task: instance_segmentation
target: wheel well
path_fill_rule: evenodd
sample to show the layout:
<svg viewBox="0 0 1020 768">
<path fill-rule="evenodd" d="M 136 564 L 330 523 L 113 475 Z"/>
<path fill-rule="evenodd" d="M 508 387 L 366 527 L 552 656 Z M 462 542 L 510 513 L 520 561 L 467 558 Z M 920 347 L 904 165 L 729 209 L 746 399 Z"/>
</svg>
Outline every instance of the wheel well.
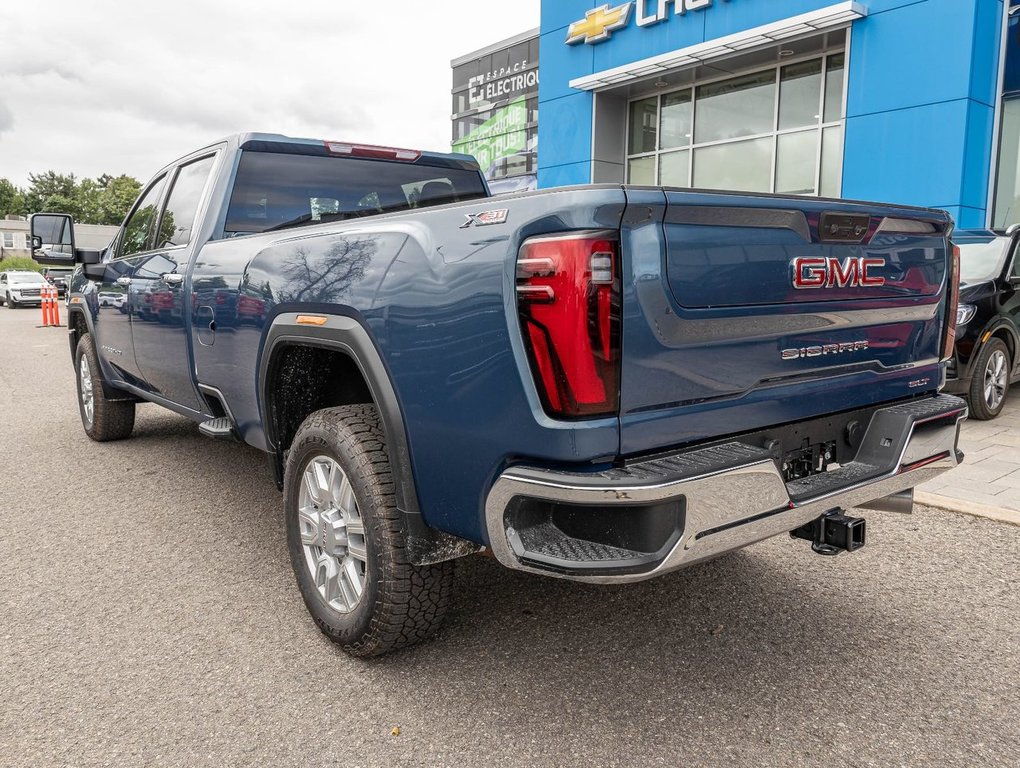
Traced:
<svg viewBox="0 0 1020 768">
<path fill-rule="evenodd" d="M 370 389 L 357 363 L 348 355 L 336 350 L 298 344 L 289 346 L 279 352 L 270 369 L 270 374 L 266 385 L 267 409 L 271 422 L 271 433 L 274 442 L 281 453 L 289 448 L 300 425 L 309 414 L 325 408 L 347 405 L 373 403 Z"/>
<path fill-rule="evenodd" d="M 82 312 L 71 311 L 68 316 L 68 324 L 72 359 L 74 357 L 77 347 L 79 341 L 88 331 L 87 323 Z"/>
<path fill-rule="evenodd" d="M 1001 328 L 994 333 L 993 334 L 993 338 L 997 338 L 1001 340 L 1006 344 L 1010 357 L 1010 361 L 1015 365 L 1017 360 L 1016 353 L 1016 344 L 1014 339 L 1010 333 L 1004 328 Z"/>
</svg>

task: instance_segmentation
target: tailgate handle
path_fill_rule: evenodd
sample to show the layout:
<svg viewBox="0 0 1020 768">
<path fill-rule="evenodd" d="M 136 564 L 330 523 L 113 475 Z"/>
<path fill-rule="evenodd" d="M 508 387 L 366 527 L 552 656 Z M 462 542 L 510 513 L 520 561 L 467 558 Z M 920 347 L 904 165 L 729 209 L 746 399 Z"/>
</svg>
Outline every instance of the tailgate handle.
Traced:
<svg viewBox="0 0 1020 768">
<path fill-rule="evenodd" d="M 827 212 L 821 215 L 819 223 L 819 236 L 822 242 L 853 243 L 861 243 L 868 234 L 871 223 L 871 217 L 866 214 L 846 214 Z"/>
</svg>

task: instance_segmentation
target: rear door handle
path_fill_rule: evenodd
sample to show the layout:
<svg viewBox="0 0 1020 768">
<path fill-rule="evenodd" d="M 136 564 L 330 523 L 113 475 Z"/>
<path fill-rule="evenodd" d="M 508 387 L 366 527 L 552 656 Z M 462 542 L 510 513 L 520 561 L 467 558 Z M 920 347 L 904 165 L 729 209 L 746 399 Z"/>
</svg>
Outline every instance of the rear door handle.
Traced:
<svg viewBox="0 0 1020 768">
<path fill-rule="evenodd" d="M 166 273 L 161 276 L 162 281 L 169 286 L 179 286 L 183 284 L 184 279 L 184 275 L 173 273 Z"/>
<path fill-rule="evenodd" d="M 121 277 L 116 279 L 116 284 L 125 287 L 129 287 L 131 283 L 131 277 Z"/>
</svg>

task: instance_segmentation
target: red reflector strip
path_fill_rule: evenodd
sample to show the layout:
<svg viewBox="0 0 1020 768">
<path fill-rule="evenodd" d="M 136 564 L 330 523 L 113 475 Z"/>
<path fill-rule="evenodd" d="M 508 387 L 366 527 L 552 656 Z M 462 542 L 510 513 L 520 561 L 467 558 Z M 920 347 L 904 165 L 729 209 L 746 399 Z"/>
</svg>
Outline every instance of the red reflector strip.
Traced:
<svg viewBox="0 0 1020 768">
<path fill-rule="evenodd" d="M 370 145 L 355 144 L 351 143 L 326 141 L 324 145 L 331 154 L 352 156 L 377 159 L 395 160 L 405 162 L 415 162 L 421 157 L 422 153 L 416 150 Z"/>
<path fill-rule="evenodd" d="M 946 451 L 937 455 L 909 464 L 901 466 L 900 473 L 907 473 L 919 469 L 947 458 L 949 457 L 950 453 Z"/>
</svg>

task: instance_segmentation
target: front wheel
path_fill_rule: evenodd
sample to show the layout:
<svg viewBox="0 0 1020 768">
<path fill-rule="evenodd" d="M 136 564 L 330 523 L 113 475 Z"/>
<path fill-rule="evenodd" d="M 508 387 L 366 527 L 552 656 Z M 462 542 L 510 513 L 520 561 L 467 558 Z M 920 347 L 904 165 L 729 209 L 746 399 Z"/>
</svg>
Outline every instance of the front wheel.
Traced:
<svg viewBox="0 0 1020 768">
<path fill-rule="evenodd" d="M 982 349 L 974 363 L 970 389 L 968 397 L 970 408 L 970 415 L 977 420 L 989 420 L 998 416 L 1003 409 L 1010 384 L 1012 366 L 1008 348 L 1001 339 L 992 338 Z"/>
<path fill-rule="evenodd" d="M 324 409 L 311 414 L 299 428 L 287 457 L 284 496 L 289 550 L 297 582 L 307 608 L 323 633 L 353 656 L 373 657 L 420 642 L 432 635 L 445 615 L 451 594 L 454 571 L 453 561 L 427 566 L 413 566 L 408 559 L 402 516 L 395 503 L 392 477 L 384 435 L 376 409 L 369 404 Z"/>
<path fill-rule="evenodd" d="M 17 309 L 19 305 L 16 301 L 12 299 L 10 293 L 6 293 L 6 302 L 7 306 L 11 309 Z"/>
<path fill-rule="evenodd" d="M 75 363 L 77 376 L 79 408 L 84 430 L 89 437 L 98 442 L 119 440 L 129 437 L 133 429 L 135 417 L 135 403 L 130 401 L 109 400 L 105 394 L 96 350 L 91 334 L 86 333 L 81 337 L 76 348 Z"/>
</svg>

